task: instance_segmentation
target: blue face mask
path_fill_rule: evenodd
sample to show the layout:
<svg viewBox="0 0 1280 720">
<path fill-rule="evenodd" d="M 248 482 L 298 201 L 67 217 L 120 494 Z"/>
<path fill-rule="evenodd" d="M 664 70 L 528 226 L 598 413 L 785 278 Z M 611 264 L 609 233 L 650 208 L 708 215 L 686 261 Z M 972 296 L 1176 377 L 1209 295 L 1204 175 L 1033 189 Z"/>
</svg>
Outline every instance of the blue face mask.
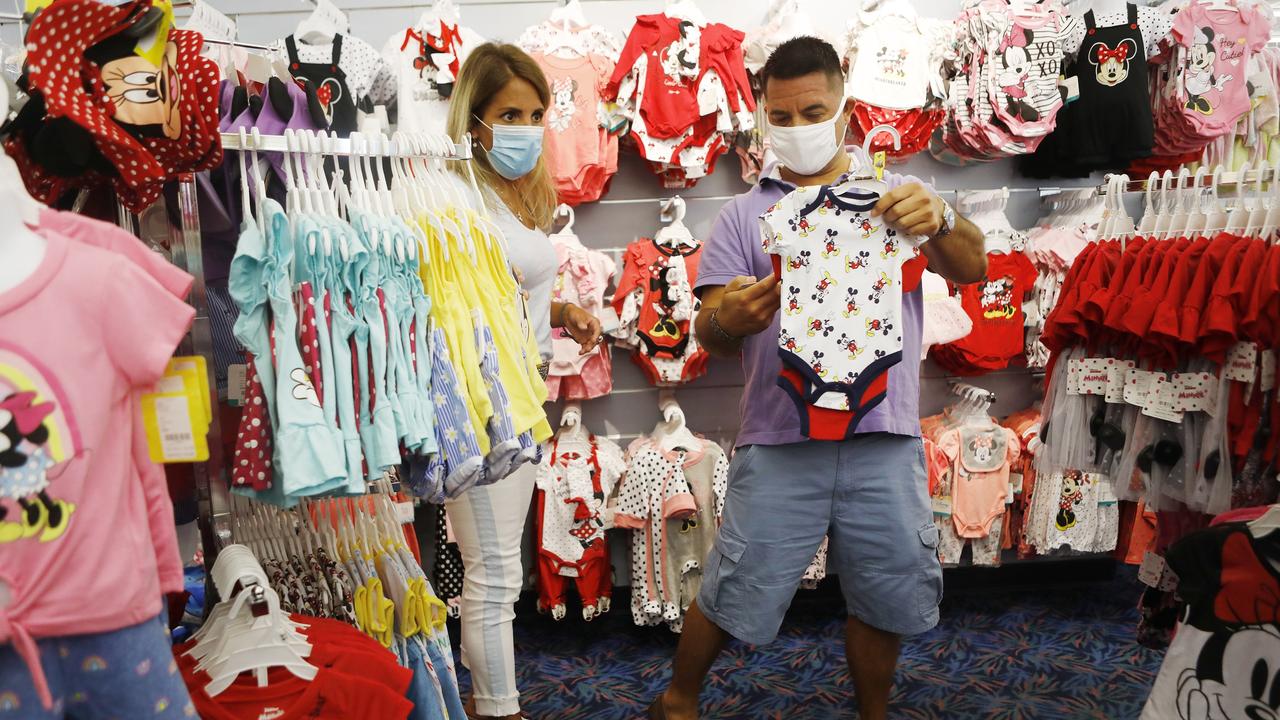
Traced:
<svg viewBox="0 0 1280 720">
<path fill-rule="evenodd" d="M 544 131 L 543 126 L 507 125 L 490 126 L 478 118 L 476 119 L 492 131 L 492 147 L 487 150 L 487 156 L 491 165 L 498 174 L 509 180 L 519 179 L 532 171 L 541 155 Z"/>
</svg>

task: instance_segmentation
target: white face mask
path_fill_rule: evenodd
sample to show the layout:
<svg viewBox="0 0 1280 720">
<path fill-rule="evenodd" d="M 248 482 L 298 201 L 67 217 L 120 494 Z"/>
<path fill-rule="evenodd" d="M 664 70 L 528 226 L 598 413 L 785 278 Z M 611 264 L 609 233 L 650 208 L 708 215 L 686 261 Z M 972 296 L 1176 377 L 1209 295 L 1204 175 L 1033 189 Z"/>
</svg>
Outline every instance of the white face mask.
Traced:
<svg viewBox="0 0 1280 720">
<path fill-rule="evenodd" d="M 768 135 L 772 150 L 781 164 L 794 173 L 805 176 L 812 176 L 823 170 L 843 147 L 842 141 L 847 125 L 837 137 L 835 129 L 837 120 L 841 118 L 846 100 L 843 96 L 837 106 L 839 110 L 829 119 L 815 124 L 787 127 L 776 126 L 766 121 Z"/>
</svg>

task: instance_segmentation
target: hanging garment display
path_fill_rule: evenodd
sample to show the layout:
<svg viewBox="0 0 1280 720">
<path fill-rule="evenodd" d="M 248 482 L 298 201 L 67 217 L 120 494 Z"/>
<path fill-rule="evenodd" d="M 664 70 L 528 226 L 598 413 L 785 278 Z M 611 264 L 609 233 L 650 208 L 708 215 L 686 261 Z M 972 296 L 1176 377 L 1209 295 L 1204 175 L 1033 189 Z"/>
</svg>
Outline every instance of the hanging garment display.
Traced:
<svg viewBox="0 0 1280 720">
<path fill-rule="evenodd" d="M 613 113 L 602 98 L 620 51 L 618 40 L 598 25 L 575 24 L 566 15 L 558 23 L 552 20 L 528 29 L 521 37 L 520 44 L 542 69 L 550 86 L 552 101 L 545 117 L 544 157 L 552 174 L 560 201 L 572 205 L 598 200 L 607 190 L 609 181 L 617 171 L 618 131 L 622 128 L 615 122 Z"/>
<path fill-rule="evenodd" d="M 896 232 L 869 214 L 881 195 L 866 190 L 855 180 L 844 185 L 800 187 L 782 198 L 759 217 L 765 252 L 774 255 L 774 266 L 784 288 L 778 344 L 783 367 L 777 382 L 793 400 L 800 415 L 802 432 L 812 439 L 843 440 L 852 436 L 860 420 L 887 396 L 888 370 L 902 360 L 902 294 L 915 291 L 927 261 L 918 249 L 898 239 Z"/>
<path fill-rule="evenodd" d="M 854 142 L 863 143 L 873 128 L 883 125 L 895 127 L 902 137 L 897 147 L 885 134 L 871 137 L 870 149 L 901 157 L 911 155 L 927 148 L 931 137 L 945 119 L 943 79 L 941 73 L 944 60 L 955 53 L 954 25 L 945 21 L 919 17 L 914 7 L 903 0 L 868 0 L 849 22 L 845 61 L 848 65 L 847 94 L 855 100 L 854 121 L 850 127 Z"/>
<path fill-rule="evenodd" d="M 736 131 L 749 131 L 754 125 L 752 114 L 755 104 L 742 60 L 742 32 L 695 16 L 691 2 L 681 6 L 689 17 L 658 14 L 638 16 L 604 92 L 604 99 L 618 103 L 630 123 L 630 135 L 641 155 L 662 179 L 665 188 L 691 187 L 714 170 L 716 160 L 732 144 L 725 137 Z"/>
<path fill-rule="evenodd" d="M 172 10 L 153 9 L 147 0 L 112 7 L 87 0 L 61 0 L 42 11 L 27 33 L 29 52 L 25 69 L 31 99 L 14 119 L 4 149 L 16 161 L 31 194 L 42 202 L 53 203 L 70 191 L 85 187 L 110 186 L 129 209 L 140 212 L 159 197 L 164 182 L 182 173 L 206 170 L 221 162 L 217 112 L 218 66 L 199 55 L 202 41 L 200 34 L 171 28 Z M 102 92 L 86 90 L 86 77 Z"/>
<path fill-rule="evenodd" d="M 714 541 L 722 512 L 728 477 L 728 461 L 719 446 L 685 432 L 637 439 L 627 450 L 627 475 L 619 489 L 615 526 L 632 529 L 632 615 L 636 625 L 647 626 L 665 623 L 675 632 L 682 630 L 684 614 L 701 588 L 702 564 Z"/>
<path fill-rule="evenodd" d="M 609 610 L 613 585 L 612 568 L 605 531 L 613 525 L 606 511 L 606 503 L 613 498 L 627 467 L 622 449 L 611 441 L 582 431 L 581 424 L 559 432 L 544 452 L 544 462 L 539 468 L 535 498 L 535 537 L 538 544 L 538 605 L 541 612 L 550 612 L 557 621 L 566 615 L 566 588 L 570 583 L 576 587 L 581 601 L 583 618 L 589 620 Z"/>
<path fill-rule="evenodd" d="M 391 69 L 391 75 L 396 87 L 396 107 L 395 120 L 398 131 L 405 132 L 445 133 L 447 124 L 448 103 L 460 69 L 472 49 L 484 43 L 485 39 L 469 27 L 461 25 L 460 13 L 453 0 L 437 0 L 412 26 L 391 35 L 383 46 L 382 57 Z"/>
<path fill-rule="evenodd" d="M 1021 164 L 1022 170 L 1033 177 L 1084 176 L 1095 169 L 1112 170 L 1125 168 L 1131 161 L 1151 155 L 1154 139 L 1151 99 L 1147 90 L 1148 59 L 1159 52 L 1159 44 L 1169 29 L 1167 13 L 1153 8 L 1142 8 L 1128 3 L 1125 17 L 1111 17 L 1101 23 L 1092 9 L 1083 15 L 1083 29 L 1077 28 L 1068 39 L 1071 47 L 1078 47 L 1074 67 L 1080 95 L 1061 114 L 1058 129 L 1036 153 Z"/>
<path fill-rule="evenodd" d="M 640 239 L 630 244 L 624 256 L 622 273 L 611 304 L 619 316 L 618 342 L 633 349 L 632 358 L 653 385 L 672 385 L 691 381 L 705 373 L 709 355 L 700 346 L 692 331 L 692 323 L 700 304 L 693 290 L 703 243 L 688 236 L 688 231 L 672 233 L 665 227 L 655 239 Z"/>
<path fill-rule="evenodd" d="M 997 159 L 1032 152 L 1053 132 L 1063 100 L 1057 85 L 1063 60 L 1065 39 L 1078 19 L 1067 15 L 1061 3 L 1053 2 L 1014 6 L 1001 1 L 972 0 L 966 3 L 956 23 L 958 51 L 948 89 L 947 121 L 931 141 L 931 152 L 937 160 L 954 164 Z"/>
<path fill-rule="evenodd" d="M 477 484 L 496 481 L 537 456 L 537 435 L 550 434 L 540 404 L 546 392 L 537 371 L 537 356 L 516 285 L 495 228 L 469 204 L 456 176 L 443 174 L 427 165 L 392 168 L 397 187 L 389 189 L 366 155 L 351 163 L 352 203 L 346 207 L 350 222 L 340 218 L 323 173 L 303 171 L 317 166 L 320 154 L 285 152 L 289 212 L 265 196 L 260 165 L 253 161 L 259 216 L 242 235 L 232 269 L 231 292 L 241 308 L 235 332 L 252 357 L 233 474 L 233 489 L 286 506 L 302 496 L 341 492 L 360 493 L 364 484 L 408 459 L 406 480 L 415 493 L 439 501 Z M 457 201 L 449 206 L 409 205 L 410 198 L 425 198 L 427 182 Z M 373 199 L 391 209 L 396 192 L 399 213 L 374 214 Z M 473 263 L 448 263 L 454 251 L 471 256 Z M 248 206 L 248 179 L 240 186 Z M 496 294 L 479 294 L 479 287 L 493 288 Z M 430 302 L 446 295 L 455 302 Z"/>
<path fill-rule="evenodd" d="M 571 213 L 569 224 L 549 238 L 555 247 L 559 268 L 552 296 L 552 302 L 571 303 L 599 318 L 604 312 L 604 293 L 616 274 L 615 262 L 604 253 L 586 248 L 572 231 L 573 222 Z M 561 328 L 553 329 L 552 346 L 553 353 L 547 379 L 548 399 L 583 400 L 601 397 L 610 393 L 613 387 L 611 350 L 607 344 L 601 343 L 586 354 L 582 354 L 580 345 Z"/>
</svg>

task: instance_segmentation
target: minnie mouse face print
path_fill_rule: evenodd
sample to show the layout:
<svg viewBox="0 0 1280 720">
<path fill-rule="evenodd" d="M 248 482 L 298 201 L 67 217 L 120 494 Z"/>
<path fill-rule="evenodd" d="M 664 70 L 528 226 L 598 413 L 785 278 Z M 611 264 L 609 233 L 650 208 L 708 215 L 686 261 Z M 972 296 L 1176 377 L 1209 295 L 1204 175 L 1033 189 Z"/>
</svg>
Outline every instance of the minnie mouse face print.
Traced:
<svg viewBox="0 0 1280 720">
<path fill-rule="evenodd" d="M 1196 31 L 1186 71 L 1183 77 L 1183 85 L 1188 98 L 1185 107 L 1207 116 L 1213 114 L 1218 98 L 1209 99 L 1212 93 L 1221 93 L 1227 82 L 1233 79 L 1232 74 L 1215 75 L 1214 71 L 1218 56 L 1215 43 L 1215 31 L 1209 27 L 1201 27 Z"/>
<path fill-rule="evenodd" d="M 178 48 L 174 42 L 167 42 L 159 68 L 146 59 L 132 52 L 103 64 L 101 75 L 108 96 L 115 107 L 115 118 L 120 124 L 136 128 L 142 136 L 162 136 L 172 140 L 179 138 L 182 130 L 180 105 L 181 99 L 181 84 L 177 68 Z"/>
<path fill-rule="evenodd" d="M 1130 61 L 1137 55 L 1138 50 L 1136 44 L 1132 39 L 1126 38 L 1120 42 L 1113 48 L 1102 42 L 1095 43 L 1091 48 L 1089 54 L 1089 59 L 1094 68 L 1097 82 L 1101 85 L 1109 87 L 1116 87 L 1128 78 Z"/>
<path fill-rule="evenodd" d="M 547 114 L 546 123 L 547 127 L 556 132 L 563 132 L 569 129 L 577 109 L 576 101 L 577 81 L 572 78 L 559 78 L 552 83 L 553 104 Z"/>
</svg>

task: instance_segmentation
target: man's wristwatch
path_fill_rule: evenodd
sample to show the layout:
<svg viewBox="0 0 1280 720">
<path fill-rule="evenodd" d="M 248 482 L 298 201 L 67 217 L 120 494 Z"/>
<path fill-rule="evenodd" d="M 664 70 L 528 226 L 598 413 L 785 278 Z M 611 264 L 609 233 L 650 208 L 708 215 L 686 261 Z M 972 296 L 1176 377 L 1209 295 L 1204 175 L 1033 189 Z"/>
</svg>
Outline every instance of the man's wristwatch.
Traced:
<svg viewBox="0 0 1280 720">
<path fill-rule="evenodd" d="M 951 233 L 955 226 L 956 215 L 952 206 L 943 199 L 939 198 L 943 206 L 942 215 L 942 225 L 938 232 L 933 235 L 931 239 L 935 239 L 945 237 Z"/>
</svg>

